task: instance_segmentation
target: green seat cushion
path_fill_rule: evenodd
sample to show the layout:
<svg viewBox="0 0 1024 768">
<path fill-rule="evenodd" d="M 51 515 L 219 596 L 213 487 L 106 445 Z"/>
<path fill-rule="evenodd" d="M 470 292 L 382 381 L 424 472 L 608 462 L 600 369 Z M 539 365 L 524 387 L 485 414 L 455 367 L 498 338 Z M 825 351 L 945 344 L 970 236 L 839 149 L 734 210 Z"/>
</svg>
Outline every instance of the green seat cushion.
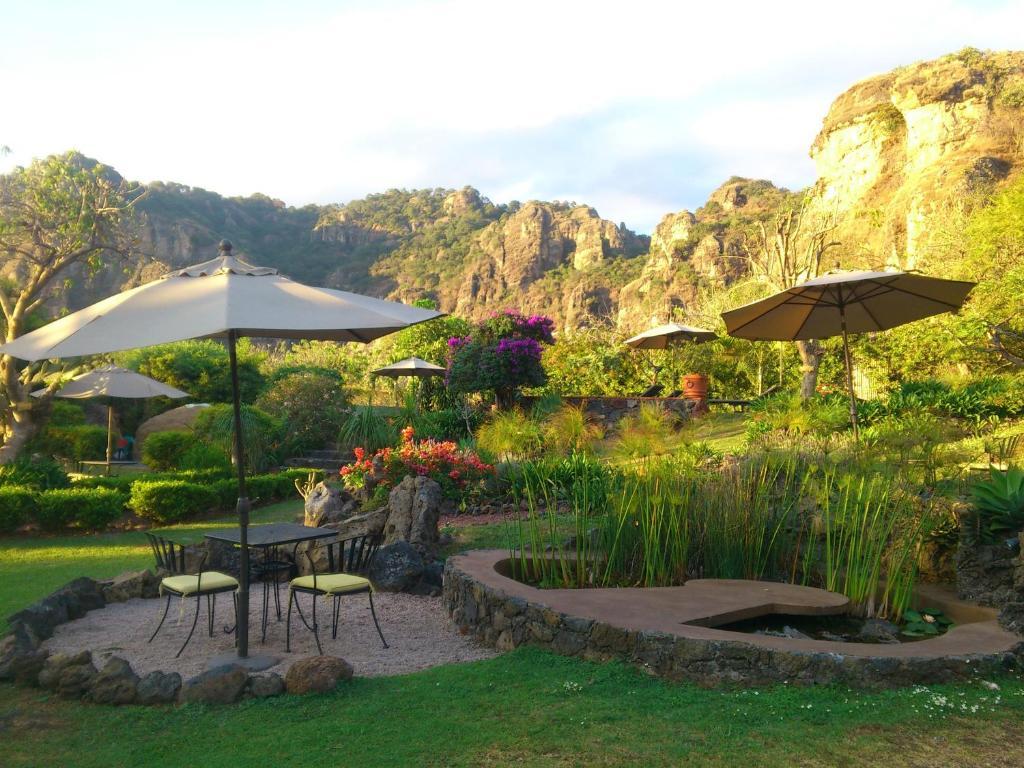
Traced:
<svg viewBox="0 0 1024 768">
<path fill-rule="evenodd" d="M 370 585 L 369 579 L 358 576 L 342 573 L 317 575 L 315 589 L 326 594 L 340 594 L 368 589 Z M 292 588 L 297 588 L 314 590 L 314 577 L 310 575 L 293 579 L 290 584 Z"/>
<path fill-rule="evenodd" d="M 166 590 L 180 595 L 191 595 L 199 592 L 216 591 L 228 588 L 238 588 L 238 581 L 230 575 L 215 571 L 208 571 L 201 574 L 201 578 L 197 575 L 181 575 L 166 577 L 161 581 L 161 594 Z"/>
</svg>

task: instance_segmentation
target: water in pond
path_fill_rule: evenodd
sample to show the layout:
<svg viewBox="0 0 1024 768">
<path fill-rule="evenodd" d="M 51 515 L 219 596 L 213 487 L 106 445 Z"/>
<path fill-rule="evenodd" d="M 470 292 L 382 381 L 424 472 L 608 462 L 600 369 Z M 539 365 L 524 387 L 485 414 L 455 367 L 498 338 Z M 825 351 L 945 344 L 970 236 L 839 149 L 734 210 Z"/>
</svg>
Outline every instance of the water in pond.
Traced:
<svg viewBox="0 0 1024 768">
<path fill-rule="evenodd" d="M 771 614 L 716 626 L 716 629 L 745 633 L 802 639 L 825 640 L 837 642 L 848 642 L 886 644 L 912 642 L 928 638 L 903 635 L 897 625 L 884 620 L 859 618 L 847 615 L 815 616 L 776 614 Z"/>
</svg>

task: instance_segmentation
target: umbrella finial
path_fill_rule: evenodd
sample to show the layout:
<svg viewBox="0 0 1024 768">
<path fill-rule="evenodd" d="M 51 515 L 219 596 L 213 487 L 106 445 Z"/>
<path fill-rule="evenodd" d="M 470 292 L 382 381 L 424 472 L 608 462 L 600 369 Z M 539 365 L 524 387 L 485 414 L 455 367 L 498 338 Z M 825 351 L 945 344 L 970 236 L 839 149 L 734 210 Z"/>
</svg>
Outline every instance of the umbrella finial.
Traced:
<svg viewBox="0 0 1024 768">
<path fill-rule="evenodd" d="M 218 248 L 222 256 L 230 256 L 233 247 L 231 242 L 225 239 L 220 241 Z"/>
</svg>

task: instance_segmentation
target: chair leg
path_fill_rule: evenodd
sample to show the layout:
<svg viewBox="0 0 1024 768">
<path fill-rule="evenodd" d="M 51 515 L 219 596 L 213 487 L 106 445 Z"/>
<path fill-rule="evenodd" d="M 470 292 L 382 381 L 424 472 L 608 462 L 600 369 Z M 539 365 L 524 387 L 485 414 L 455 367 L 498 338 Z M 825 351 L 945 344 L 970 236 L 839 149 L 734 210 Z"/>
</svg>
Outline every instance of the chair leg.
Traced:
<svg viewBox="0 0 1024 768">
<path fill-rule="evenodd" d="M 389 648 L 389 647 L 384 637 L 376 615 L 372 598 L 372 592 L 367 592 L 368 596 L 371 613 L 375 626 L 385 649 Z"/>
<path fill-rule="evenodd" d="M 216 594 L 211 595 L 207 595 L 208 632 L 208 636 L 212 638 L 213 636 L 213 631 L 215 608 Z"/>
<path fill-rule="evenodd" d="M 340 596 L 335 595 L 333 599 L 332 637 L 332 639 L 337 639 L 337 633 L 340 611 Z"/>
<path fill-rule="evenodd" d="M 276 612 L 276 616 L 278 623 L 282 618 L 281 604 L 279 594 L 279 586 L 280 582 L 279 577 L 279 573 L 275 570 L 273 585 L 273 592 Z"/>
<path fill-rule="evenodd" d="M 286 652 L 290 652 L 290 624 L 293 599 L 295 599 L 295 591 L 289 588 L 289 594 L 286 629 Z"/>
<path fill-rule="evenodd" d="M 172 595 L 168 593 L 164 612 L 160 621 L 156 629 L 147 642 L 151 643 L 161 628 L 168 614 L 170 604 Z"/>
<path fill-rule="evenodd" d="M 237 629 L 238 625 L 238 606 L 237 591 L 232 592 L 234 611 L 234 616 L 235 622 L 230 631 L 235 635 L 234 645 L 237 647 L 238 643 L 238 633 Z"/>
<path fill-rule="evenodd" d="M 200 601 L 200 596 L 197 596 L 196 601 L 196 608 L 193 623 L 189 633 L 185 641 L 175 656 L 175 659 L 179 657 L 189 643 L 197 625 L 201 608 Z"/>
<path fill-rule="evenodd" d="M 323 652 L 318 632 L 318 626 L 316 616 L 316 607 L 318 595 L 313 595 L 312 620 L 312 627 L 319 655 L 323 655 Z"/>
<path fill-rule="evenodd" d="M 267 583 L 265 579 L 262 583 L 262 607 L 261 630 L 261 644 L 265 644 L 268 619 L 269 596 Z"/>
</svg>

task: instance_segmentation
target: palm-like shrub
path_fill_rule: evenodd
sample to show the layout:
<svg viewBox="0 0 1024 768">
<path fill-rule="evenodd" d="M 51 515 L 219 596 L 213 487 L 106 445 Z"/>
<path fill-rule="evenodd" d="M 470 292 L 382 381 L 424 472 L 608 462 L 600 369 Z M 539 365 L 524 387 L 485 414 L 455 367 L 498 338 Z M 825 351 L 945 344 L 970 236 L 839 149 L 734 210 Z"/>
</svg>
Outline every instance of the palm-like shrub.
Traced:
<svg viewBox="0 0 1024 768">
<path fill-rule="evenodd" d="M 351 409 L 338 434 L 338 441 L 341 446 L 350 450 L 358 447 L 373 452 L 393 444 L 397 441 L 397 434 L 394 425 L 388 420 L 383 411 L 370 405 L 366 405 Z"/>
<path fill-rule="evenodd" d="M 985 543 L 992 543 L 1003 537 L 1015 535 L 1024 529 L 1024 470 L 1012 467 L 1005 471 L 992 470 L 989 479 L 975 483 L 971 490 L 971 495 L 976 511 L 976 532 L 980 540 Z"/>
<path fill-rule="evenodd" d="M 242 406 L 241 414 L 242 420 L 243 447 L 248 471 L 263 472 L 278 460 L 283 434 L 283 424 L 261 410 L 251 406 Z M 230 456 L 234 456 L 234 422 L 232 405 L 218 404 L 202 410 L 193 424 L 194 437 L 218 448 Z"/>
<path fill-rule="evenodd" d="M 586 453 L 592 450 L 596 442 L 603 438 L 604 430 L 588 416 L 583 408 L 575 406 L 563 406 L 546 418 L 543 423 L 542 430 L 545 448 L 550 452 L 555 452 L 559 454 Z"/>
</svg>

